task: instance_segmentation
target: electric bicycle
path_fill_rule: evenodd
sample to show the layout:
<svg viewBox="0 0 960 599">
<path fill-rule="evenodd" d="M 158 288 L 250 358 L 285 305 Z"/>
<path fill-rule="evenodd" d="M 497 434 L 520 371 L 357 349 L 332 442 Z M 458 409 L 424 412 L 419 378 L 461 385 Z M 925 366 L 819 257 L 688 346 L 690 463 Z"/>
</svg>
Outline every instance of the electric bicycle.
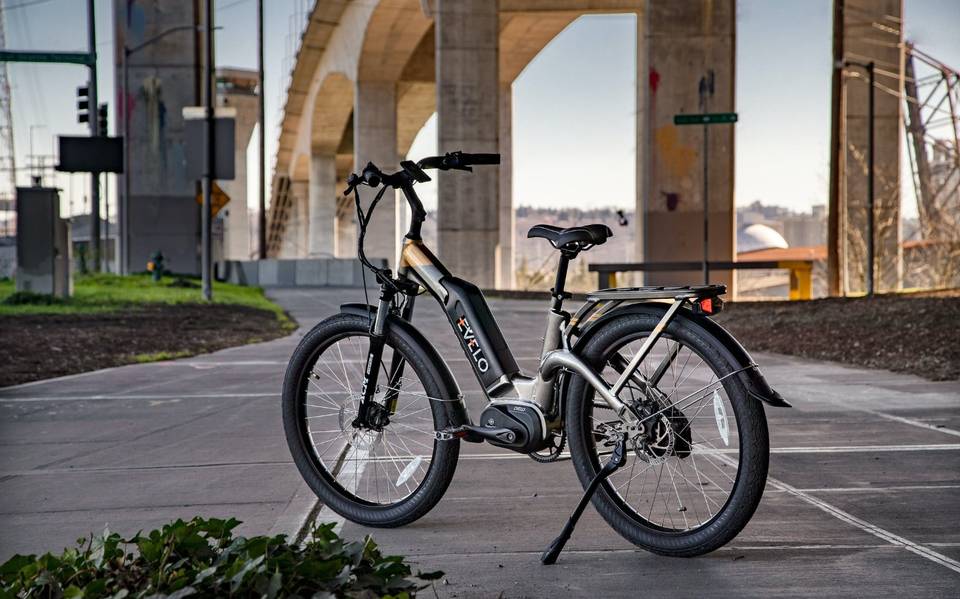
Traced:
<svg viewBox="0 0 960 599">
<path fill-rule="evenodd" d="M 442 498 L 456 471 L 461 442 L 486 443 L 549 463 L 559 458 L 566 448 L 585 493 L 565 528 L 541 559 L 553 564 L 588 501 L 621 536 L 640 547 L 662 555 L 690 557 L 705 554 L 729 542 L 744 528 L 761 500 L 768 470 L 769 442 L 763 405 L 790 407 L 770 386 L 749 354 L 733 336 L 709 317 L 722 309 L 723 285 L 598 289 L 573 314 L 563 308 L 571 296 L 564 288 L 569 262 L 613 236 L 605 224 L 561 228 L 549 225 L 534 225 L 527 237 L 544 239 L 558 251 L 558 265 L 544 332 L 539 369 L 531 374 L 521 371 L 479 287 L 452 274 L 421 240 L 421 226 L 427 216 L 413 186 L 430 180 L 427 169 L 471 171 L 474 165 L 499 165 L 499 155 L 455 152 L 402 163 L 399 172 L 384 173 L 373 163 L 349 177 L 344 195 L 354 194 L 358 227 L 358 258 L 380 285 L 377 305 L 349 303 L 307 333 L 293 353 L 283 383 L 282 408 L 286 437 L 297 468 L 324 505 L 352 522 L 371 527 L 398 527 L 422 518 Z M 427 293 L 440 304 L 488 401 L 477 420 L 472 419 L 447 361 L 411 323 L 416 298 Z M 370 262 L 364 252 L 364 237 L 374 210 L 388 190 L 399 190 L 410 207 L 410 221 L 395 274 Z M 359 188 L 380 189 L 365 212 L 361 205 Z"/>
</svg>

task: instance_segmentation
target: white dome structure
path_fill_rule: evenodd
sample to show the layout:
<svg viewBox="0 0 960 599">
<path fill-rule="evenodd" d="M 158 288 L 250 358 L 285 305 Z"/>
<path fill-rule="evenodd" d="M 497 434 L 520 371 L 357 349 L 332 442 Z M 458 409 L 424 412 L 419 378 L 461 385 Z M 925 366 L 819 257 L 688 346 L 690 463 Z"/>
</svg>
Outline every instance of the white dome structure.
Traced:
<svg viewBox="0 0 960 599">
<path fill-rule="evenodd" d="M 776 248 L 783 249 L 790 247 L 782 235 L 772 228 L 766 225 L 757 223 L 747 226 L 739 231 L 737 237 L 737 253 L 743 253 Z"/>
</svg>

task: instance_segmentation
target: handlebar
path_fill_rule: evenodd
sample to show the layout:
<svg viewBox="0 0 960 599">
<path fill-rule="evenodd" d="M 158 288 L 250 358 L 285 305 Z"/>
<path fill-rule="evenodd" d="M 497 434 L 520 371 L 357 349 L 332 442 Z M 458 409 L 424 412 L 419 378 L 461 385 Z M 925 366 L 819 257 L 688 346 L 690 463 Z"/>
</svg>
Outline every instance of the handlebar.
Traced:
<svg viewBox="0 0 960 599">
<path fill-rule="evenodd" d="M 500 165 L 500 155 L 492 153 L 470 154 L 457 151 L 440 156 L 428 157 L 416 163 L 409 161 L 401 162 L 401 170 L 391 174 L 384 174 L 373 162 L 368 162 L 359 174 L 351 173 L 347 179 L 347 187 L 344 191 L 344 196 L 350 196 L 361 184 L 374 188 L 384 186 L 370 205 L 366 213 L 361 209 L 359 195 L 355 195 L 360 233 L 358 237 L 358 254 L 364 264 L 376 271 L 378 270 L 367 262 L 363 253 L 363 234 L 375 207 L 389 186 L 401 190 L 412 210 L 410 228 L 407 237 L 414 239 L 420 239 L 420 228 L 426 217 L 426 213 L 419 198 L 413 188 L 415 183 L 431 181 L 423 169 L 454 170 L 472 171 L 471 165 Z"/>
<path fill-rule="evenodd" d="M 430 181 L 430 177 L 422 171 L 426 169 L 472 171 L 472 165 L 500 165 L 500 155 L 495 153 L 482 153 L 474 154 L 455 151 L 444 155 L 424 158 L 417 162 L 405 161 L 401 162 L 402 170 L 390 175 L 385 174 L 370 161 L 359 174 L 351 174 L 347 180 L 348 187 L 344 190 L 344 196 L 349 195 L 358 185 L 365 185 L 375 188 L 382 184 L 400 188 L 413 181 L 420 182 Z"/>
<path fill-rule="evenodd" d="M 500 155 L 491 153 L 470 154 L 457 151 L 448 153 L 443 156 L 435 156 L 422 159 L 417 164 L 421 169 L 456 170 L 472 170 L 469 166 L 476 165 L 496 165 L 500 164 Z"/>
</svg>

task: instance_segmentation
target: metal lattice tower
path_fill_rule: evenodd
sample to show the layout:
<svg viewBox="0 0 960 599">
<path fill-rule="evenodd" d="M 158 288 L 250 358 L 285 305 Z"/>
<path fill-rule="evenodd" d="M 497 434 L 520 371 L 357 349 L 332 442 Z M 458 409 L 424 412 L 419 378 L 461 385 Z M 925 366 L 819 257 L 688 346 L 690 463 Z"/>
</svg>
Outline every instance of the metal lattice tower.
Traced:
<svg viewBox="0 0 960 599">
<path fill-rule="evenodd" d="M 7 213 L 3 215 L 3 235 L 14 235 L 13 225 L 14 221 L 14 206 L 16 191 L 16 164 L 11 103 L 11 95 L 7 63 L 0 63 L 0 207 Z M 0 48 L 6 49 L 5 24 L 5 0 L 0 0 Z"/>
<path fill-rule="evenodd" d="M 906 107 L 904 115 L 913 178 L 923 239 L 932 241 L 955 242 L 960 241 L 960 73 L 917 49 L 908 43 L 906 49 L 904 96 Z"/>
</svg>

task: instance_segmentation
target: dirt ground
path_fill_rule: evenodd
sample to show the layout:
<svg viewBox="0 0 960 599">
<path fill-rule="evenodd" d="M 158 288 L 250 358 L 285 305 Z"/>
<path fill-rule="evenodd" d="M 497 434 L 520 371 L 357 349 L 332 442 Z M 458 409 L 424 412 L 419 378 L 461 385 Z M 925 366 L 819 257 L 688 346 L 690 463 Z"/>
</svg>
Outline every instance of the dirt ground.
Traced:
<svg viewBox="0 0 960 599">
<path fill-rule="evenodd" d="M 135 309 L 98 314 L 0 316 L 0 386 L 10 385 L 143 361 L 162 353 L 177 357 L 215 351 L 227 347 L 276 338 L 286 334 L 274 313 L 244 306 L 216 304 L 151 304 Z"/>
<path fill-rule="evenodd" d="M 799 302 L 749 302 L 727 303 L 723 312 L 715 318 L 726 327 L 751 351 L 767 351 L 915 374 L 933 380 L 960 380 L 960 298 L 955 292 L 923 296 L 911 295 L 878 296 L 873 298 L 833 298 Z"/>
</svg>

